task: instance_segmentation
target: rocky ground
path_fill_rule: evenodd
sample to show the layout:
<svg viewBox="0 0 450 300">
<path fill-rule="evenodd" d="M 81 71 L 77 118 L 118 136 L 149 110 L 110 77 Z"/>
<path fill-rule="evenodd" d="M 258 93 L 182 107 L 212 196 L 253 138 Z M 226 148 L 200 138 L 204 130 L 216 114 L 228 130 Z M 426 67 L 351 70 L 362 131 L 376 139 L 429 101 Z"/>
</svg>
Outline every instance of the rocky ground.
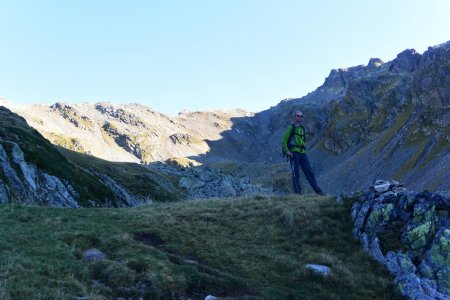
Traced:
<svg viewBox="0 0 450 300">
<path fill-rule="evenodd" d="M 449 299 L 450 295 L 450 192 L 425 192 L 419 193 L 405 189 L 399 182 L 379 180 L 367 191 L 362 194 L 353 206 L 351 216 L 354 222 L 353 234 L 356 238 L 360 239 L 366 251 L 376 260 L 385 266 L 396 277 L 395 284 L 402 294 L 408 299 Z"/>
</svg>

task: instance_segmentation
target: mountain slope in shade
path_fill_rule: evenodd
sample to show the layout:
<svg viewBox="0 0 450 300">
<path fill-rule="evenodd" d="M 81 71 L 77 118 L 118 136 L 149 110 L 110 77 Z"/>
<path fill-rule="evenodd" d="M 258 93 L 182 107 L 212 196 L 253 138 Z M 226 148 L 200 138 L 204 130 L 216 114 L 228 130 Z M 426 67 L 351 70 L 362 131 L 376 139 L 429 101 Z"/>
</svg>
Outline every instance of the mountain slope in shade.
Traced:
<svg viewBox="0 0 450 300">
<path fill-rule="evenodd" d="M 254 153 L 259 154 L 252 161 L 259 162 L 269 161 L 275 163 L 280 161 L 279 145 L 282 134 L 289 123 L 291 114 L 297 109 L 303 110 L 306 116 L 305 121 L 310 159 L 321 183 L 327 191 L 335 193 L 352 191 L 363 188 L 371 184 L 378 178 L 388 178 L 399 179 L 408 186 L 417 189 L 450 189 L 450 42 L 434 47 L 430 47 L 422 56 L 413 50 L 405 50 L 392 61 L 385 63 L 378 59 L 370 59 L 368 65 L 336 70 L 332 70 L 323 85 L 305 97 L 283 101 L 276 106 L 245 119 L 239 118 L 231 130 L 223 133 L 230 140 L 238 136 L 233 132 L 245 130 L 240 124 L 251 124 L 252 137 L 259 139 L 259 143 L 248 139 L 242 141 L 241 147 L 254 149 Z M 230 150 L 226 155 L 230 160 L 242 157 L 239 152 Z M 215 148 L 222 148 L 227 142 L 220 140 L 210 145 L 213 153 Z"/>
</svg>

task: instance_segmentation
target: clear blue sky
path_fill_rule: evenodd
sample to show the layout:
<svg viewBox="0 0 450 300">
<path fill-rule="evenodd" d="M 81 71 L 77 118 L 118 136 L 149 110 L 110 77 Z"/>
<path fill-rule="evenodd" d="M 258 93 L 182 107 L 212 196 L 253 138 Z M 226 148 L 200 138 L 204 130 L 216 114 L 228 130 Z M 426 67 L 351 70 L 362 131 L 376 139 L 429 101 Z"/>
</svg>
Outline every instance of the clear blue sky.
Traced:
<svg viewBox="0 0 450 300">
<path fill-rule="evenodd" d="M 385 61 L 394 59 L 398 53 L 411 47 L 422 53 L 429 47 L 450 40 L 450 0 L 440 0 L 317 1 L 211 0 L 150 1 L 88 0 L 0 0 L 0 95 L 18 104 L 66 102 L 74 103 L 108 101 L 118 103 L 138 102 L 164 113 L 173 115 L 184 109 L 195 110 L 242 108 L 256 112 L 275 105 L 284 98 L 304 96 L 321 85 L 331 69 L 367 64 L 370 58 L 377 57 Z"/>
</svg>

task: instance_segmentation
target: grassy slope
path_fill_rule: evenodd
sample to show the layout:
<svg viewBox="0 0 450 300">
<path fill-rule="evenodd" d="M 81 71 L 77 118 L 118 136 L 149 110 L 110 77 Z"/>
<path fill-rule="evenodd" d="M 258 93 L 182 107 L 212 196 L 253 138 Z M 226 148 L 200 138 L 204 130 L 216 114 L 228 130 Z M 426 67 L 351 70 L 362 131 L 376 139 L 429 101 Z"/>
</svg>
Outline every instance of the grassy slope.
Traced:
<svg viewBox="0 0 450 300">
<path fill-rule="evenodd" d="M 26 161 L 35 165 L 40 169 L 48 173 L 61 179 L 65 179 L 72 184 L 79 193 L 81 198 L 78 202 L 82 205 L 87 205 L 87 200 L 91 199 L 101 204 L 108 199 L 114 199 L 114 195 L 111 190 L 103 186 L 99 189 L 99 182 L 95 177 L 85 173 L 76 166 L 70 163 L 53 145 L 34 129 L 28 126 L 25 120 L 7 109 L 0 106 L 0 139 L 6 140 L 2 142 L 4 148 L 9 144 L 5 141 L 16 141 L 24 153 Z"/>
<path fill-rule="evenodd" d="M 296 197 L 295 196 L 265 198 L 261 197 L 234 200 L 224 199 L 161 204 L 130 209 L 61 209 L 38 207 L 0 206 L 0 248 L 0 299 L 71 299 L 78 295 L 89 296 L 89 299 L 109 299 L 120 296 L 143 296 L 147 299 L 179 299 L 182 295 L 202 300 L 207 294 L 236 299 L 400 299 L 393 291 L 390 278 L 383 269 L 365 255 L 360 246 L 351 236 L 351 223 L 348 217 L 351 203 L 337 204 L 330 198 L 311 196 Z M 95 246 L 108 254 L 108 260 L 89 264 L 81 260 L 82 250 Z M 315 277 L 303 268 L 307 262 L 329 265 L 334 273 L 326 279 Z"/>
<path fill-rule="evenodd" d="M 182 193 L 177 187 L 178 178 L 167 176 L 165 177 L 161 174 L 155 172 L 141 165 L 135 163 L 121 162 L 112 162 L 66 149 L 62 147 L 57 147 L 62 154 L 72 163 L 85 169 L 93 169 L 114 179 L 131 193 L 138 196 L 151 196 L 157 201 L 171 201 L 178 200 L 176 196 Z"/>
<path fill-rule="evenodd" d="M 98 178 L 85 172 L 84 169 L 94 169 L 113 178 L 135 195 L 142 196 L 151 196 L 157 201 L 167 201 L 176 200 L 181 191 L 177 190 L 171 182 L 179 179 L 165 178 L 138 164 L 126 163 L 117 163 L 99 159 L 92 156 L 79 153 L 53 145 L 38 132 L 29 126 L 24 119 L 5 108 L 0 106 L 0 138 L 9 141 L 15 141 L 20 147 L 24 153 L 25 159 L 28 163 L 33 163 L 40 169 L 50 174 L 66 180 L 71 183 L 80 194 L 81 198 L 78 202 L 83 206 L 89 206 L 88 199 L 95 200 L 98 204 L 103 205 L 109 200 L 115 205 L 115 196 L 109 188 L 100 184 Z M 9 143 L 0 141 L 4 148 L 9 149 Z M 159 178 L 160 183 L 165 184 L 165 188 L 155 180 Z"/>
</svg>

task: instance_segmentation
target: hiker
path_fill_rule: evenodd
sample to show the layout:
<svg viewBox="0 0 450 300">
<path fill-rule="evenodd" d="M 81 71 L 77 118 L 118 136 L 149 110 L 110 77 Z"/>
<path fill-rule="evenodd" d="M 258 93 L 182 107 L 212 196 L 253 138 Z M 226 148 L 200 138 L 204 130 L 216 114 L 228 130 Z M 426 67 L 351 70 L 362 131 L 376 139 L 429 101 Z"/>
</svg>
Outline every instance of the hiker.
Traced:
<svg viewBox="0 0 450 300">
<path fill-rule="evenodd" d="M 306 154 L 306 149 L 305 128 L 301 125 L 304 116 L 301 111 L 295 111 L 294 115 L 294 121 L 286 130 L 282 138 L 282 150 L 289 158 L 291 167 L 294 192 L 300 194 L 301 194 L 301 189 L 299 175 L 299 166 L 300 166 L 309 183 L 316 193 L 324 196 L 325 194 L 318 185 Z"/>
</svg>

